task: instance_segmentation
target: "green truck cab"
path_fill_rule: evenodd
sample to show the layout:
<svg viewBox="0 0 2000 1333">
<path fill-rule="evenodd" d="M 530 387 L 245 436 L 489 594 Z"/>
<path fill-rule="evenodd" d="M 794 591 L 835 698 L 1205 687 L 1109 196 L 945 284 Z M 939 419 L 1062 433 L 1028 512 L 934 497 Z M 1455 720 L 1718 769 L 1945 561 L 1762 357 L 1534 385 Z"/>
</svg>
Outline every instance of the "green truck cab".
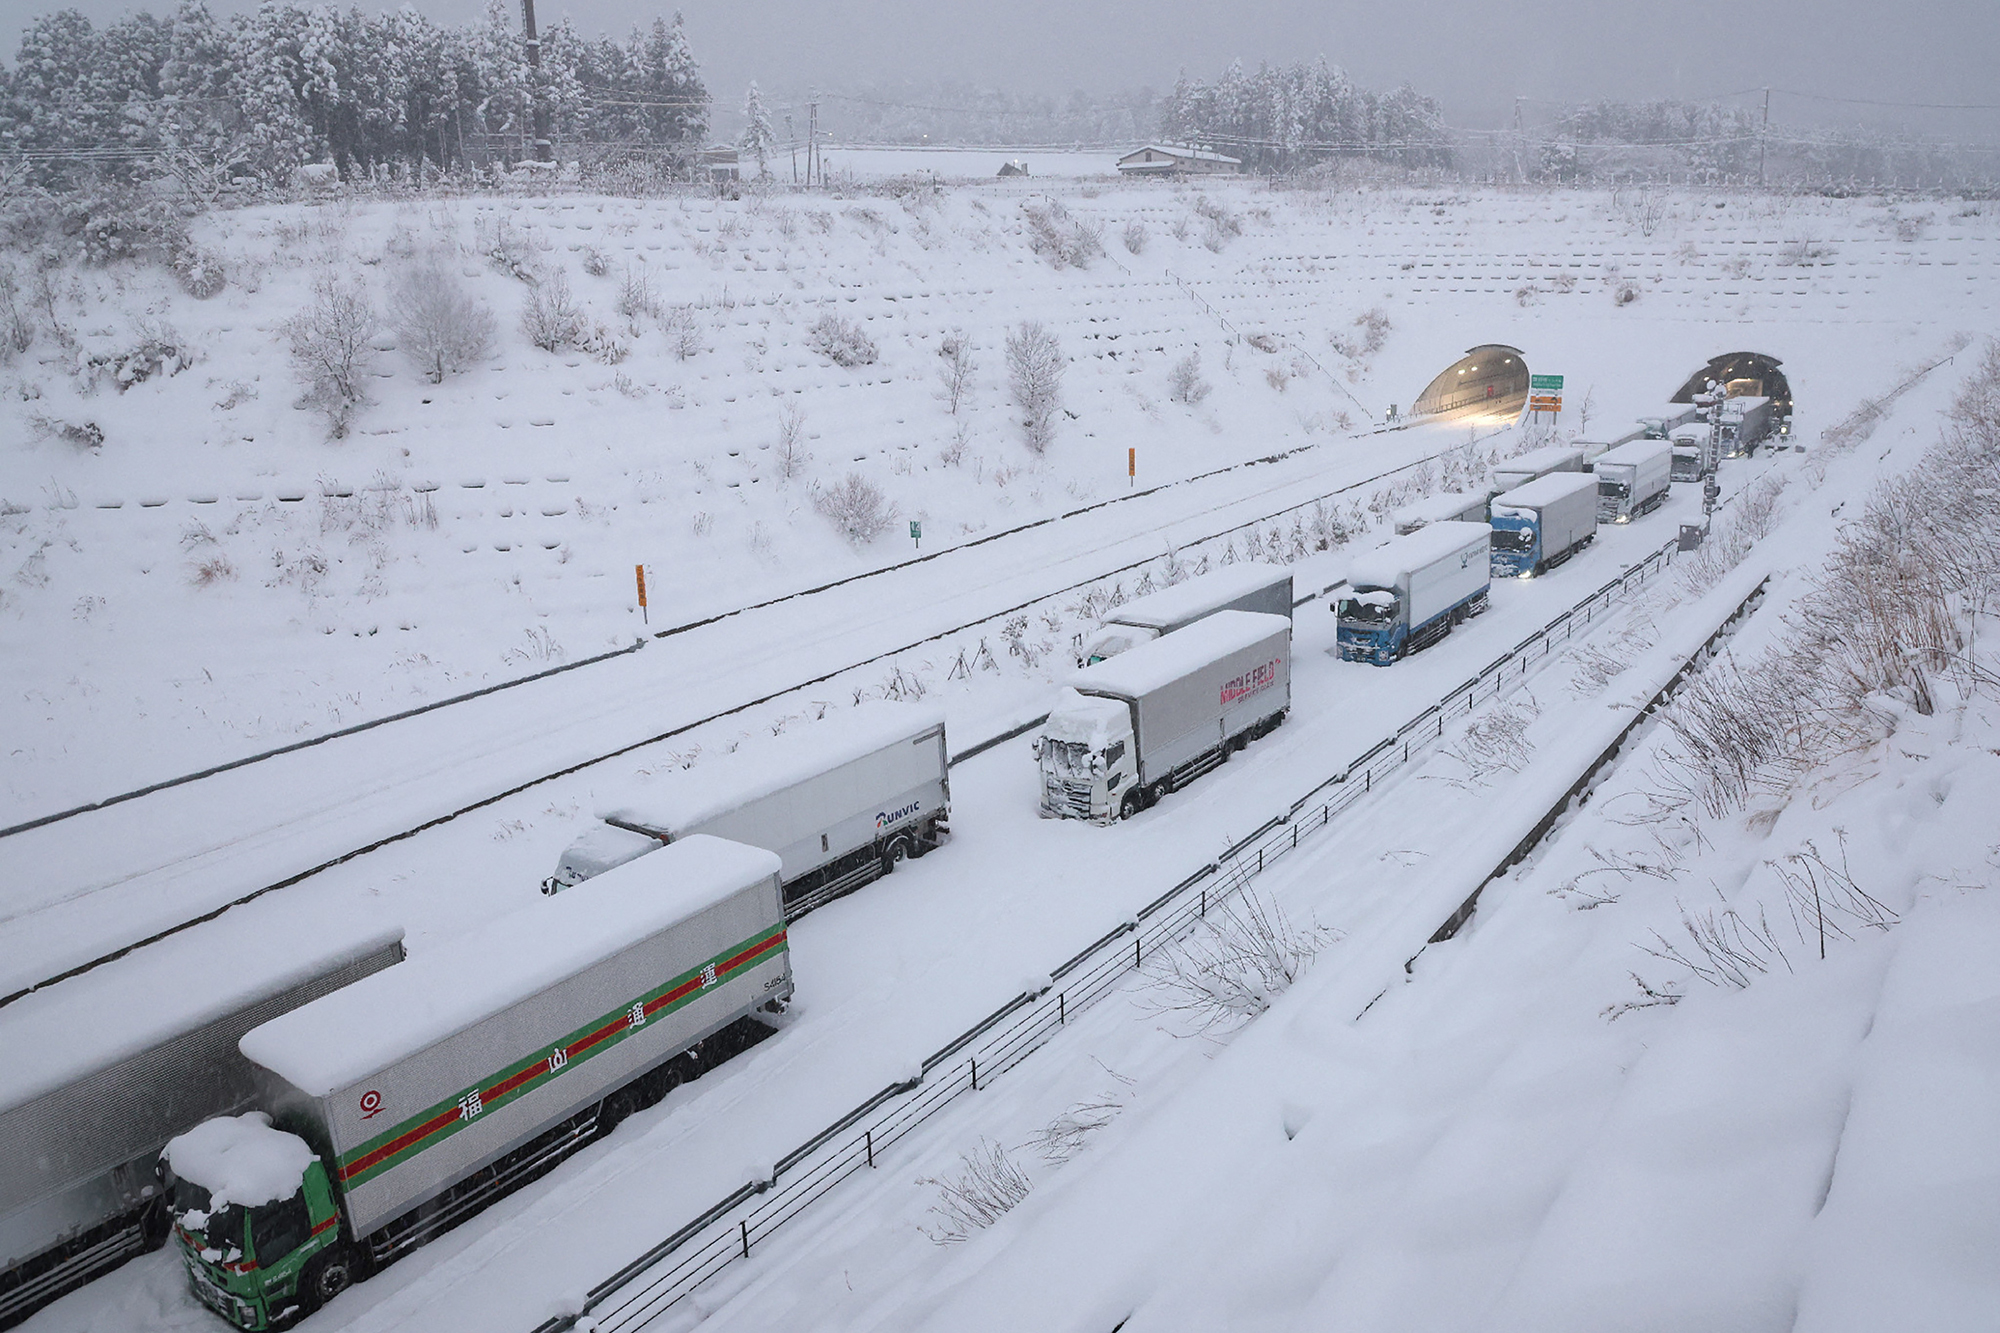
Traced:
<svg viewBox="0 0 2000 1333">
<path fill-rule="evenodd" d="M 282 1327 L 318 1308 L 353 1282 L 357 1251 L 344 1243 L 337 1202 L 323 1163 L 300 1138 L 273 1128 L 267 1116 L 257 1112 L 210 1121 L 168 1143 L 162 1165 L 176 1238 L 193 1293 L 200 1302 L 237 1327 L 252 1331 Z"/>
</svg>

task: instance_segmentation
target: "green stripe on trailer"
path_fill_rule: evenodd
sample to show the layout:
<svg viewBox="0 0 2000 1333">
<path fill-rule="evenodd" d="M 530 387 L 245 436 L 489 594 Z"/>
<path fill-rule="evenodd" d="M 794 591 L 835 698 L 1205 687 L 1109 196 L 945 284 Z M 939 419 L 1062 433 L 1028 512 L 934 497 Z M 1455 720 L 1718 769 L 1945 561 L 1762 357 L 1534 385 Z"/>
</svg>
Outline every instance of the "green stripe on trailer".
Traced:
<svg viewBox="0 0 2000 1333">
<path fill-rule="evenodd" d="M 561 1040 L 506 1067 L 409 1118 L 340 1157 L 339 1176 L 344 1187 L 353 1187 L 408 1161 L 423 1150 L 446 1139 L 482 1115 L 544 1085 L 574 1065 L 613 1047 L 653 1019 L 674 1012 L 739 970 L 789 949 L 786 930 L 781 926 L 752 937 L 571 1032 Z"/>
</svg>

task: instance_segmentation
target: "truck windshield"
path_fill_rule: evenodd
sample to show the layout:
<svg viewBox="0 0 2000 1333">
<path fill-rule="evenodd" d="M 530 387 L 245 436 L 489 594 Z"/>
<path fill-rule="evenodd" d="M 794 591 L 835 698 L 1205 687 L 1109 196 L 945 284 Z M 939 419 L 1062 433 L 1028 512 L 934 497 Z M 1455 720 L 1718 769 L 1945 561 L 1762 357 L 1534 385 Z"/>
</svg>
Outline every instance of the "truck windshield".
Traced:
<svg viewBox="0 0 2000 1333">
<path fill-rule="evenodd" d="M 1598 484 L 1598 492 L 1600 496 L 1617 499 L 1623 499 L 1629 496 L 1631 487 L 1625 482 L 1609 480 L 1600 480 Z"/>
<path fill-rule="evenodd" d="M 172 1183 L 171 1204 L 175 1221 L 183 1230 L 202 1236 L 211 1249 L 240 1249 L 243 1236 L 244 1213 L 240 1205 L 228 1204 L 218 1210 L 212 1209 L 212 1196 L 204 1186 L 177 1177 Z"/>
<path fill-rule="evenodd" d="M 1395 604 L 1392 598 L 1381 602 L 1351 598 L 1340 600 L 1337 619 L 1373 626 L 1389 622 L 1394 618 Z"/>
<path fill-rule="evenodd" d="M 1067 779 L 1081 779 L 1090 777 L 1090 749 L 1085 743 L 1049 740 L 1044 743 L 1043 760 L 1045 765 L 1058 776 Z"/>
<path fill-rule="evenodd" d="M 1524 552 L 1531 550 L 1534 544 L 1534 535 L 1532 529 L 1526 528 L 1496 527 L 1492 528 L 1491 541 L 1492 549 L 1497 551 Z"/>
</svg>

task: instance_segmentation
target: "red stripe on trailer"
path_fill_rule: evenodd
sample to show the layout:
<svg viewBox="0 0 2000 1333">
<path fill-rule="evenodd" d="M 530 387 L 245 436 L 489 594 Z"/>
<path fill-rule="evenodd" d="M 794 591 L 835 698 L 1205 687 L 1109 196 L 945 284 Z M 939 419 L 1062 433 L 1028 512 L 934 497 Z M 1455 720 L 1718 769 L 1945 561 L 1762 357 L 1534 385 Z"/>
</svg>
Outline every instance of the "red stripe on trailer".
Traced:
<svg viewBox="0 0 2000 1333">
<path fill-rule="evenodd" d="M 343 1181 L 353 1178 L 388 1157 L 393 1156 L 457 1121 L 462 1113 L 454 1106 L 402 1135 L 384 1144 L 365 1156 L 343 1166 L 341 1172 Z"/>
<path fill-rule="evenodd" d="M 496 1100 L 526 1083 L 541 1076 L 549 1070 L 550 1062 L 548 1057 L 534 1064 L 527 1066 L 510 1077 L 481 1092 L 482 1101 L 489 1100 Z"/>
</svg>

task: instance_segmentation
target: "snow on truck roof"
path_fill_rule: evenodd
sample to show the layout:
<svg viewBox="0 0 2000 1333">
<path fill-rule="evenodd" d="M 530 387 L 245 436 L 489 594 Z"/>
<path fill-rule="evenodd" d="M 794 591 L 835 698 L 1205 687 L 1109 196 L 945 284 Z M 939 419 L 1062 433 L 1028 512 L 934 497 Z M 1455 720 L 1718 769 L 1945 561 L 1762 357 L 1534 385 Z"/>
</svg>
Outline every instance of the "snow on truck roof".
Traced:
<svg viewBox="0 0 2000 1333">
<path fill-rule="evenodd" d="M 1551 473 L 1496 496 L 1493 505 L 1521 508 L 1543 506 L 1580 491 L 1595 491 L 1598 482 L 1593 475 L 1584 473 Z"/>
<path fill-rule="evenodd" d="M 937 706 L 880 702 L 864 705 L 774 737 L 758 737 L 744 742 L 737 750 L 685 770 L 671 770 L 637 782 L 599 804 L 600 817 L 678 833 L 794 784 L 803 776 L 826 771 L 901 741 L 912 740 L 945 724 L 944 710 Z"/>
<path fill-rule="evenodd" d="M 1594 460 L 1597 466 L 1642 463 L 1672 451 L 1668 440 L 1641 440 L 1631 442 L 1608 451 Z"/>
<path fill-rule="evenodd" d="M 1232 610 L 1219 612 L 1104 661 L 1077 670 L 1066 683 L 1081 693 L 1127 697 L 1144 695 L 1182 677 L 1203 664 L 1228 653 L 1245 649 L 1280 633 L 1290 636 L 1290 618 L 1274 614 Z"/>
<path fill-rule="evenodd" d="M 0 1050 L 7 1052 L 5 1080 L 0 1082 L 0 1112 L 16 1107 L 328 972 L 393 945 L 404 936 L 401 926 L 346 922 L 328 912 L 305 922 L 253 904 L 135 951 L 105 965 L 23 996 L 0 1010 Z"/>
<path fill-rule="evenodd" d="M 1126 705 L 1120 700 L 1082 695 L 1073 687 L 1063 687 L 1042 726 L 1041 735 L 1054 741 L 1079 743 L 1101 749 L 1113 733 L 1123 729 L 1129 721 Z"/>
<path fill-rule="evenodd" d="M 210 1191 L 212 1212 L 232 1204 L 252 1208 L 289 1197 L 298 1188 L 315 1154 L 298 1136 L 273 1128 L 270 1115 L 256 1110 L 241 1116 L 212 1118 L 168 1141 L 162 1153 L 175 1174 Z"/>
<path fill-rule="evenodd" d="M 1414 533 L 1392 539 L 1383 545 L 1355 557 L 1349 567 L 1348 582 L 1357 590 L 1394 587 L 1409 574 L 1476 544 L 1484 547 L 1490 544 L 1491 529 L 1487 524 L 1466 522 L 1442 522 L 1430 524 Z"/>
<path fill-rule="evenodd" d="M 1585 451 L 1582 447 L 1554 445 L 1540 448 L 1495 462 L 1492 466 L 1493 472 L 1506 472 L 1542 469 L 1560 464 L 1571 458 L 1581 456 Z"/>
<path fill-rule="evenodd" d="M 1484 496 L 1463 492 L 1441 492 L 1412 502 L 1395 511 L 1391 518 L 1396 522 L 1419 520 L 1426 523 L 1448 520 L 1477 506 L 1484 506 Z"/>
<path fill-rule="evenodd" d="M 1287 567 L 1255 562 L 1244 562 L 1223 566 L 1164 589 L 1133 599 L 1105 614 L 1106 622 L 1150 627 L 1179 621 L 1219 602 L 1226 602 L 1291 579 L 1291 572 Z"/>
<path fill-rule="evenodd" d="M 778 874 L 781 862 L 775 853 L 699 834 L 621 866 L 454 939 L 263 1024 L 244 1035 L 239 1044 L 244 1055 L 311 1096 L 322 1097 L 416 1054 L 640 941 Z"/>
</svg>

